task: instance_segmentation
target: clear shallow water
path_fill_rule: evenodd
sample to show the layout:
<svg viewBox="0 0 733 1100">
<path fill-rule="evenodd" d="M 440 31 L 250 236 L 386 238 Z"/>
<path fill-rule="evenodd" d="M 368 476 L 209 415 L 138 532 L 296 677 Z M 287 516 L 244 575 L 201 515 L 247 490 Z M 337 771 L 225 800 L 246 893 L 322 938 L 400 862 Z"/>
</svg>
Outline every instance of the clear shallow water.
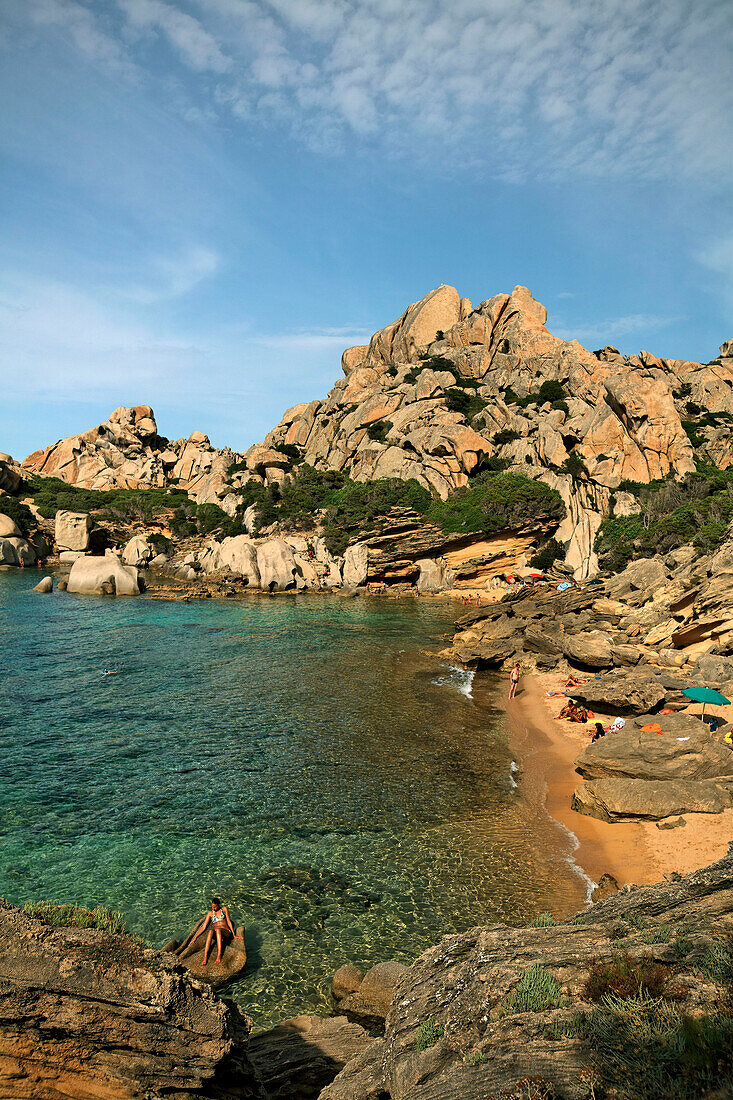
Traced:
<svg viewBox="0 0 733 1100">
<path fill-rule="evenodd" d="M 572 847 L 522 796 L 513 779 L 504 716 L 492 704 L 501 688 L 495 679 L 454 669 L 434 655 L 452 625 L 454 610 L 446 601 L 346 600 L 314 596 L 174 603 L 31 593 L 35 576 L 0 570 L 0 894 L 19 905 L 29 897 L 109 906 L 124 911 L 130 930 L 159 945 L 203 915 L 212 892 L 221 895 L 247 927 L 248 973 L 231 992 L 260 1027 L 299 1012 L 328 1012 L 331 974 L 346 960 L 365 966 L 393 956 L 408 961 L 443 935 L 495 920 L 518 921 L 542 911 L 571 912 L 582 905 L 585 887 L 564 857 Z"/>
</svg>

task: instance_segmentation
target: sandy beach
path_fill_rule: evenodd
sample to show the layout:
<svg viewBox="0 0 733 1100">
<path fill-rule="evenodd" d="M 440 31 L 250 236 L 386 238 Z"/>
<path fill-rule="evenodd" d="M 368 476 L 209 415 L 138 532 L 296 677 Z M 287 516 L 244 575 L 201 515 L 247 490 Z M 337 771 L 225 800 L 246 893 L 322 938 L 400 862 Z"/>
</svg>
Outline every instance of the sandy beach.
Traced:
<svg viewBox="0 0 733 1100">
<path fill-rule="evenodd" d="M 562 691 L 565 676 L 555 673 L 536 673 L 523 676 L 517 698 L 507 705 L 511 726 L 512 747 L 520 767 L 519 781 L 528 797 L 543 804 L 550 815 L 574 834 L 578 842 L 575 860 L 596 884 L 604 872 L 613 875 L 620 885 L 654 883 L 673 872 L 686 873 L 704 866 L 724 856 L 733 837 L 733 808 L 721 814 L 685 814 L 686 826 L 672 829 L 658 829 L 655 822 L 606 823 L 571 810 L 572 793 L 581 779 L 574 769 L 574 760 L 590 739 L 585 727 L 556 717 L 565 702 L 561 697 L 548 697 L 548 691 Z"/>
</svg>

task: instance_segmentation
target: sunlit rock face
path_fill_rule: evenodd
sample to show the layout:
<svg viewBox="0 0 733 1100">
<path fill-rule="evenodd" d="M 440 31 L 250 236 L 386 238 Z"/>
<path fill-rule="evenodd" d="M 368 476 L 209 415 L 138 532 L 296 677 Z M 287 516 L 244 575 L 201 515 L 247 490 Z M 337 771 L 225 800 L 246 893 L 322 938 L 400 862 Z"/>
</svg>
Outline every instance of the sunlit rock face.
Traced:
<svg viewBox="0 0 733 1100">
<path fill-rule="evenodd" d="M 506 468 L 546 482 L 561 493 L 567 505 L 567 518 L 558 536 L 566 546 L 568 562 L 579 579 L 596 570 L 592 541 L 620 483 L 682 476 L 695 469 L 695 455 L 724 468 L 733 463 L 725 414 L 733 415 L 733 341 L 724 342 L 717 358 L 707 364 L 659 358 L 646 351 L 625 358 L 611 344 L 595 352 L 550 334 L 545 307 L 522 285 L 474 306 L 454 288 L 443 284 L 409 307 L 366 344 L 344 350 L 341 376 L 326 397 L 289 408 L 278 425 L 241 457 L 228 449 L 214 449 L 202 431 L 174 442 L 159 437 L 153 411 L 145 405 L 115 410 L 104 424 L 28 456 L 22 468 L 90 488 L 174 485 L 187 490 L 197 503 L 216 503 L 233 515 L 240 485 L 251 478 L 266 484 L 286 480 L 291 462 L 281 447 L 297 447 L 303 461 L 320 469 L 339 470 L 360 481 L 391 477 L 416 480 L 444 499 L 500 459 Z M 689 433 L 691 417 L 696 423 L 694 449 Z"/>
</svg>

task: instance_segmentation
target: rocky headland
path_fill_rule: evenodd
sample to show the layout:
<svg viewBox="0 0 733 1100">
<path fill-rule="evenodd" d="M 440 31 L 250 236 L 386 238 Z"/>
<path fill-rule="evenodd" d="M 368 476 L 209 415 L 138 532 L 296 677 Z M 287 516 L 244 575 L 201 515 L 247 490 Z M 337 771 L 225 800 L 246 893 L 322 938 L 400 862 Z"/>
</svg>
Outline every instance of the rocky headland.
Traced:
<svg viewBox="0 0 733 1100">
<path fill-rule="evenodd" d="M 174 956 L 154 951 L 127 936 L 93 928 L 57 927 L 2 902 L 0 912 L 0 1092 L 3 1096 L 128 1098 L 183 1097 L 320 1100 L 594 1100 L 723 1099 L 733 1086 L 733 849 L 721 861 L 705 869 L 649 887 L 628 886 L 560 924 L 546 913 L 529 927 L 490 926 L 447 937 L 406 968 L 384 963 L 365 976 L 347 965 L 334 978 L 334 1018 L 298 1017 L 255 1037 L 239 1008 L 191 977 Z M 368 1015 L 371 1033 L 357 1021 Z"/>
</svg>

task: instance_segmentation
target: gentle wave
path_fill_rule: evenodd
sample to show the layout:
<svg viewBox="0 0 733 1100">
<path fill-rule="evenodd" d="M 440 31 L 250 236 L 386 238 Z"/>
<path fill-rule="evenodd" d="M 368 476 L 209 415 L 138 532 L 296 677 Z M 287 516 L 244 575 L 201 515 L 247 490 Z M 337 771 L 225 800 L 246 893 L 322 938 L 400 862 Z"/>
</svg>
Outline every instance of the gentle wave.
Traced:
<svg viewBox="0 0 733 1100">
<path fill-rule="evenodd" d="M 455 689 L 468 698 L 473 698 L 473 682 L 475 674 L 475 670 L 467 669 L 457 666 L 449 665 L 449 674 L 431 680 L 433 683 L 439 686 L 447 685 Z"/>
</svg>

